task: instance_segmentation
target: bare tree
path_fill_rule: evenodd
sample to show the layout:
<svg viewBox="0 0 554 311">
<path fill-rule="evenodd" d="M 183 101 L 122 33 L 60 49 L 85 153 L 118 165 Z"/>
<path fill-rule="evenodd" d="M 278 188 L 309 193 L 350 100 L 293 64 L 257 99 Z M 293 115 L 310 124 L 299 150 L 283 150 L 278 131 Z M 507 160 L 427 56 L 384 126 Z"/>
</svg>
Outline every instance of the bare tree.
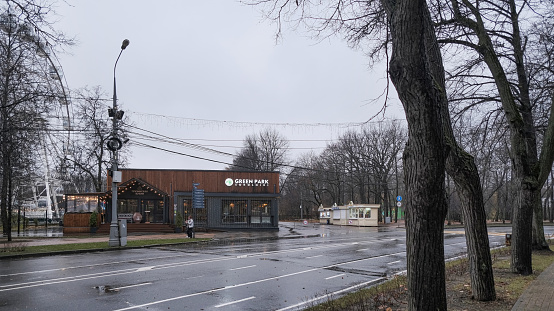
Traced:
<svg viewBox="0 0 554 311">
<path fill-rule="evenodd" d="M 273 171 L 288 166 L 287 153 L 289 144 L 288 140 L 279 134 L 276 130 L 268 128 L 257 134 L 249 135 L 246 137 L 243 143 L 243 147 L 235 157 L 233 160 L 233 164 L 228 168 L 231 170 L 236 170 Z"/>
<path fill-rule="evenodd" d="M 325 194 L 326 188 L 324 175 L 325 171 L 318 155 L 312 153 L 301 156 L 300 158 L 296 163 L 295 169 L 290 174 L 297 183 L 290 182 L 288 187 L 300 188 L 306 195 L 302 198 L 318 207 L 323 204 L 333 204 L 331 200 L 325 202 Z"/>
<path fill-rule="evenodd" d="M 329 150 L 336 152 L 338 157 L 342 157 L 346 179 L 346 186 L 352 193 L 344 193 L 353 201 L 363 203 L 370 203 L 370 193 L 373 193 L 373 203 L 382 204 L 383 210 L 386 217 L 391 216 L 391 199 L 392 179 L 397 157 L 404 147 L 406 140 L 406 133 L 396 121 L 365 125 L 360 132 L 351 130 L 340 137 L 336 148 Z"/>
<path fill-rule="evenodd" d="M 505 0 L 500 2 L 496 1 L 480 1 L 478 7 L 469 1 L 452 1 L 444 4 L 451 7 L 435 10 L 445 15 L 439 22 L 442 43 L 457 45 L 456 54 L 469 54 L 460 52 L 461 47 L 474 53 L 468 60 L 456 69 L 467 77 L 471 76 L 474 80 L 457 80 L 458 85 L 464 85 L 471 89 L 472 97 L 467 97 L 467 93 L 463 95 L 471 103 L 470 107 L 485 103 L 499 103 L 509 129 L 511 154 L 515 178 L 519 186 L 519 199 L 513 210 L 513 235 L 512 272 L 523 274 L 532 274 L 531 257 L 533 214 L 541 215 L 540 198 L 540 190 L 551 169 L 554 156 L 554 138 L 548 134 L 544 136 L 540 156 L 533 113 L 533 107 L 529 79 L 529 72 L 526 67 L 525 52 L 530 40 L 524 42 L 521 26 L 522 21 L 545 8 L 546 4 L 534 3 L 532 10 L 525 9 L 532 4 L 526 1 Z M 535 233 L 535 237 L 541 239 L 535 241 L 536 247 L 542 248 L 545 244 L 543 233 Z M 554 133 L 554 117 L 549 117 L 546 133 Z M 539 221 L 535 221 L 537 232 L 542 232 L 542 216 Z M 498 96 L 489 96 L 491 88 Z M 485 70 L 480 64 L 486 65 Z"/>
<path fill-rule="evenodd" d="M 11 225 L 10 221 L 14 186 L 13 181 L 14 176 L 13 171 L 18 162 L 15 158 L 20 157 L 29 159 L 28 154 L 32 148 L 36 148 L 28 143 L 36 143 L 36 139 L 28 140 L 32 136 L 36 137 L 36 131 L 50 130 L 52 125 L 48 119 L 47 115 L 55 115 L 59 106 L 57 99 L 62 97 L 57 88 L 53 88 L 50 79 L 50 72 L 51 64 L 40 57 L 52 50 L 45 47 L 49 43 L 60 44 L 69 43 L 62 35 L 55 32 L 45 18 L 50 9 L 48 4 L 25 1 L 7 1 L 0 3 L 0 125 L 1 129 L 0 140 L 1 181 L 0 188 L 0 207 L 4 233 L 11 241 Z M 32 124 L 40 125 L 33 128 Z"/>
<path fill-rule="evenodd" d="M 69 151 L 61 163 L 60 170 L 71 171 L 67 175 L 71 177 L 67 191 L 80 192 L 93 191 L 98 192 L 105 191 L 106 180 L 106 176 L 109 166 L 110 156 L 105 147 L 106 143 L 111 135 L 111 122 L 108 115 L 108 107 L 104 102 L 108 96 L 99 86 L 92 88 L 84 88 L 75 92 L 76 98 L 74 105 L 74 112 L 77 116 L 74 121 L 75 137 L 72 141 Z M 121 137 L 124 141 L 127 137 L 128 123 L 127 116 L 124 115 L 120 128 L 121 132 Z M 129 151 L 125 143 L 119 153 L 124 155 Z M 120 157 L 120 162 L 124 162 L 125 157 Z"/>
<path fill-rule="evenodd" d="M 480 191 L 479 178 L 475 178 L 476 171 L 473 159 L 458 146 L 451 132 L 444 83 L 444 70 L 430 15 L 425 1 L 365 1 L 340 1 L 319 5 L 317 10 L 310 10 L 312 2 L 307 1 L 267 0 L 257 2 L 268 5 L 269 15 L 277 22 L 280 35 L 282 18 L 293 14 L 293 22 L 301 23 L 313 31 L 318 37 L 341 33 L 354 45 L 365 40 L 371 40 L 373 49 L 368 53 L 375 60 L 388 52 L 388 43 L 392 42 L 392 56 L 389 72 L 401 99 L 407 116 L 409 137 L 403 160 L 408 201 L 408 250 L 417 259 L 408 262 L 409 280 L 410 308 L 426 307 L 444 309 L 444 279 L 442 263 L 430 260 L 427 273 L 421 271 L 422 261 L 429 260 L 421 251 L 440 257 L 443 251 L 425 244 L 431 241 L 442 246 L 442 229 L 444 225 L 439 219 L 446 216 L 443 179 L 444 172 L 440 173 L 441 168 L 445 168 L 443 150 L 449 151 L 449 173 L 458 174 L 458 185 L 470 187 L 463 195 L 477 195 L 481 200 L 474 200 L 470 196 L 466 202 L 468 220 L 474 227 L 465 229 L 470 234 L 480 234 L 471 241 L 486 240 L 486 228 L 483 215 L 482 195 Z M 483 300 L 495 299 L 492 277 L 492 270 L 488 245 L 476 243 L 480 250 L 476 256 L 469 256 L 472 260 L 482 254 L 486 256 L 479 259 L 488 273 L 482 273 L 484 279 L 479 279 L 478 271 L 472 271 L 481 284 L 472 287 L 477 294 L 476 299 Z M 429 287 L 438 295 L 428 297 Z M 463 165 L 467 165 L 470 174 L 464 174 Z M 427 194 L 432 195 L 425 202 L 421 201 Z M 424 229 L 419 225 L 423 222 L 428 226 Z M 476 248 L 468 247 L 470 253 Z M 468 217 L 479 214 L 479 218 Z M 437 137 L 438 133 L 447 137 Z M 434 188 L 433 193 L 425 193 Z M 469 267 L 478 267 L 472 263 Z M 427 48 L 427 55 L 422 51 Z M 439 130 L 432 127 L 443 127 Z M 441 149 L 447 145 L 448 149 Z"/>
</svg>

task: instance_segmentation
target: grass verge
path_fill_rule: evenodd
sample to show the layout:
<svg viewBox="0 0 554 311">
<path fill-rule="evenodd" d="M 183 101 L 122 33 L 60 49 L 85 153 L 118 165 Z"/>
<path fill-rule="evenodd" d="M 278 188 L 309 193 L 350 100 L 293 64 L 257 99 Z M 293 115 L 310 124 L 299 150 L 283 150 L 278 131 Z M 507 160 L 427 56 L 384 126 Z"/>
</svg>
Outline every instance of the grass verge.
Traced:
<svg viewBox="0 0 554 311">
<path fill-rule="evenodd" d="M 50 245 L 32 246 L 26 246 L 25 242 L 18 242 L 4 243 L 0 248 L 0 258 L 10 256 L 14 256 L 45 253 L 46 254 L 60 252 L 94 250 L 116 249 L 119 248 L 124 249 L 134 247 L 143 247 L 155 245 L 163 245 L 187 243 L 210 240 L 205 238 L 196 238 L 192 239 L 186 238 L 174 238 L 170 239 L 154 239 L 136 240 L 128 241 L 126 247 L 109 247 L 108 241 L 102 242 L 77 243 Z"/>
<path fill-rule="evenodd" d="M 527 286 L 545 269 L 554 263 L 554 253 L 546 251 L 537 251 L 533 253 L 533 267 L 534 271 L 533 275 L 523 276 L 512 273 L 510 269 L 511 254 L 509 246 L 492 251 L 493 267 L 497 297 L 496 301 L 484 302 L 474 300 L 471 292 L 468 262 L 466 258 L 448 262 L 446 266 L 446 272 L 447 278 L 446 283 L 448 310 L 470 310 L 491 311 L 510 310 Z M 305 310 L 316 311 L 361 310 L 383 310 L 387 311 L 398 310 L 407 310 L 407 277 L 400 275 L 376 286 L 351 293 L 341 297 L 328 296 L 326 301 L 320 304 L 312 306 Z"/>
</svg>

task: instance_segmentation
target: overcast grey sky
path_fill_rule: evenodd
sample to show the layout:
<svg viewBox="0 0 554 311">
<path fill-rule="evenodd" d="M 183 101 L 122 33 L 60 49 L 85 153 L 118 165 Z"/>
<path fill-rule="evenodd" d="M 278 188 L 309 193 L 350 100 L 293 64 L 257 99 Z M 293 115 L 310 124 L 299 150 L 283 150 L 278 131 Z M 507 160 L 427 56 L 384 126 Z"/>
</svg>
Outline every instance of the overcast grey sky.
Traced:
<svg viewBox="0 0 554 311">
<path fill-rule="evenodd" d="M 67 82 L 71 89 L 100 85 L 112 97 L 113 67 L 123 39 L 130 39 L 130 45 L 123 53 L 117 65 L 117 94 L 121 107 L 138 127 L 228 153 L 236 153 L 246 135 L 258 132 L 265 127 L 272 126 L 291 141 L 291 155 L 296 156 L 312 147 L 315 152 L 321 152 L 328 141 L 336 139 L 346 129 L 338 126 L 313 126 L 317 123 L 336 123 L 363 122 L 380 110 L 383 101 L 371 102 L 382 93 L 386 83 L 383 65 L 369 70 L 368 60 L 363 52 L 350 49 L 344 41 L 334 37 L 319 43 L 310 38 L 308 33 L 285 26 L 282 40 L 275 42 L 275 26 L 263 18 L 257 9 L 232 0 L 172 1 L 103 0 L 87 1 L 69 0 L 57 3 L 57 19 L 56 28 L 77 39 L 78 44 L 59 56 Z M 129 168 L 224 169 L 224 164 L 169 153 L 133 145 Z M 148 144 L 201 158 L 231 163 L 232 157 L 159 142 L 139 140 Z M 395 100 L 385 116 L 392 118 L 404 118 L 399 102 Z M 132 138 L 131 143 L 140 141 Z"/>
</svg>

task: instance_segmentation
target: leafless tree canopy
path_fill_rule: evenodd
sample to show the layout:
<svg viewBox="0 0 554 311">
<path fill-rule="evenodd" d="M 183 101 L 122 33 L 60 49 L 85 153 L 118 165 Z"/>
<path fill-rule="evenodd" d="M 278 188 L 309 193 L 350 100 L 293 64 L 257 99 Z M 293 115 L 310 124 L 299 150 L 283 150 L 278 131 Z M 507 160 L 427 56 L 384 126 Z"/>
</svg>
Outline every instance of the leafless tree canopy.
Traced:
<svg viewBox="0 0 554 311">
<path fill-rule="evenodd" d="M 26 186 L 25 179 L 29 181 L 36 177 L 36 162 L 46 157 L 39 154 L 43 150 L 62 145 L 57 134 L 62 128 L 57 128 L 63 107 L 59 100 L 67 100 L 59 74 L 52 59 L 54 47 L 72 43 L 58 32 L 46 21 L 46 15 L 52 12 L 49 3 L 41 1 L 11 1 L 7 0 L 0 3 L 0 121 L 1 130 L 0 141 L 1 148 L 0 157 L 1 165 L 0 172 L 1 176 L 0 195 L 1 216 L 5 235 L 11 240 L 11 213 L 14 195 L 23 192 L 19 189 Z"/>
<path fill-rule="evenodd" d="M 279 134 L 276 130 L 268 128 L 257 134 L 248 135 L 243 142 L 243 147 L 233 161 L 233 165 L 228 168 L 231 170 L 237 170 L 242 171 L 246 170 L 261 171 L 274 171 L 284 167 L 288 166 L 287 151 L 289 144 L 287 139 Z"/>
</svg>

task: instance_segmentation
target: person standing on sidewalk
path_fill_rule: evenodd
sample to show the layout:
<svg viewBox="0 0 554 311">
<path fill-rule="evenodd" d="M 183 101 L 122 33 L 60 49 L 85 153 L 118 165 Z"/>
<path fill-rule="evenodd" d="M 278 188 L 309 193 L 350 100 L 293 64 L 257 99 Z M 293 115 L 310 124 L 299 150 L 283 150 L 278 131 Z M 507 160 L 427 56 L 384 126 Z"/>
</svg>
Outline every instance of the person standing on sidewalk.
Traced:
<svg viewBox="0 0 554 311">
<path fill-rule="evenodd" d="M 188 217 L 187 224 L 187 234 L 189 238 L 192 238 L 193 236 L 194 221 L 193 220 L 192 215 Z"/>
</svg>

